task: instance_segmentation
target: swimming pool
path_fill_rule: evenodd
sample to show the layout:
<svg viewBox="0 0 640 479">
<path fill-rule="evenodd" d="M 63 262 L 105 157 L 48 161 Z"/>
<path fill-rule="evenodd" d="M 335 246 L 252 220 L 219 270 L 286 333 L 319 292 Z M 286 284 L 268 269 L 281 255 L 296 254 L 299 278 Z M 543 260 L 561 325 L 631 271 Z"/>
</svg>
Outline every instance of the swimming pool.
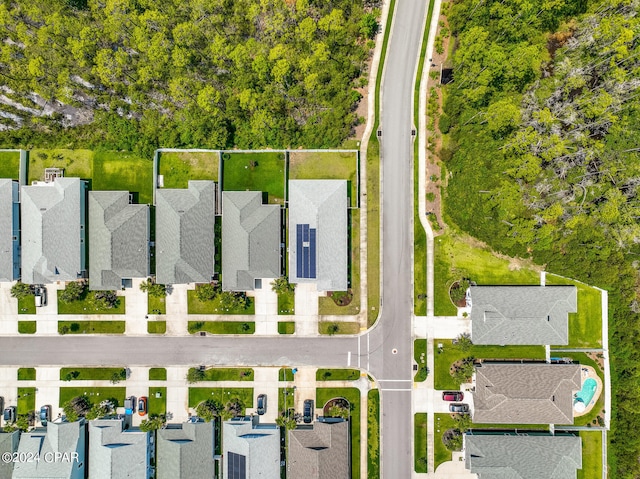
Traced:
<svg viewBox="0 0 640 479">
<path fill-rule="evenodd" d="M 584 382 L 581 390 L 574 397 L 582 402 L 587 406 L 589 405 L 595 393 L 597 388 L 597 384 L 596 380 L 592 378 L 587 378 Z"/>
</svg>

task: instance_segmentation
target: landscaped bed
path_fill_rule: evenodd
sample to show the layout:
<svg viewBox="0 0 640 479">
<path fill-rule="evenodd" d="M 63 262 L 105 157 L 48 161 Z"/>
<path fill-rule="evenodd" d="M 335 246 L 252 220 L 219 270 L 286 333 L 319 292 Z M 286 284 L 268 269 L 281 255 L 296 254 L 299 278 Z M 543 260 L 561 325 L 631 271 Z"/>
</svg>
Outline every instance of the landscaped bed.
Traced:
<svg viewBox="0 0 640 479">
<path fill-rule="evenodd" d="M 58 332 L 61 334 L 123 334 L 125 331 L 125 321 L 58 321 Z"/>
<path fill-rule="evenodd" d="M 18 324 L 18 332 L 21 334 L 35 334 L 37 329 L 37 322 L 35 321 L 19 321 Z"/>
<path fill-rule="evenodd" d="M 201 331 L 205 331 L 212 334 L 251 334 L 255 333 L 255 322 L 218 321 L 188 321 L 188 333 L 193 334 Z"/>
<path fill-rule="evenodd" d="M 73 380 L 113 380 L 116 376 L 120 380 L 124 380 L 126 377 L 126 371 L 122 368 L 105 367 L 101 368 L 75 368 L 65 367 L 60 369 L 60 380 L 66 381 Z"/>
<path fill-rule="evenodd" d="M 251 368 L 209 368 L 204 371 L 201 381 L 254 381 L 254 370 Z M 190 368 L 190 372 L 195 370 L 198 368 Z"/>
<path fill-rule="evenodd" d="M 61 290 L 58 290 L 58 314 L 62 315 L 66 314 L 83 315 L 105 314 L 108 315 L 120 315 L 125 314 L 125 302 L 126 298 L 123 296 L 118 296 L 118 301 L 115 307 L 111 308 L 107 308 L 95 303 L 92 297 L 98 291 L 89 291 L 85 292 L 84 297 L 80 299 L 67 303 L 60 301 Z"/>
<path fill-rule="evenodd" d="M 159 174 L 163 175 L 164 188 L 175 188 L 184 189 L 188 187 L 188 180 L 207 180 L 218 181 L 219 155 L 218 151 L 208 152 L 161 152 L 159 155 L 159 164 L 158 166 Z"/>
<path fill-rule="evenodd" d="M 268 203 L 284 204 L 285 163 L 284 152 L 262 152 L 240 153 L 223 152 L 222 157 L 223 191 L 260 191 L 268 193 Z"/>
<path fill-rule="evenodd" d="M 334 380 L 339 381 L 351 381 L 356 380 L 360 378 L 360 371 L 356 369 L 318 369 L 316 372 L 316 381 L 330 381 Z"/>
<path fill-rule="evenodd" d="M 126 392 L 126 387 L 61 387 L 59 391 L 59 402 L 60 406 L 77 396 L 87 396 L 92 404 L 99 404 L 101 401 L 109 399 L 115 399 L 117 403 L 117 406 L 123 406 Z"/>
<path fill-rule="evenodd" d="M 219 297 L 209 301 L 201 301 L 197 298 L 195 290 L 188 290 L 188 314 L 234 315 L 255 315 L 255 303 L 252 297 L 246 297 L 246 308 L 223 308 L 220 304 Z"/>
<path fill-rule="evenodd" d="M 368 478 L 380 478 L 379 458 L 380 454 L 380 430 L 379 426 L 380 412 L 380 397 L 378 389 L 373 389 L 368 392 L 367 402 L 368 412 L 367 429 L 368 427 L 368 465 L 367 472 Z"/>
</svg>

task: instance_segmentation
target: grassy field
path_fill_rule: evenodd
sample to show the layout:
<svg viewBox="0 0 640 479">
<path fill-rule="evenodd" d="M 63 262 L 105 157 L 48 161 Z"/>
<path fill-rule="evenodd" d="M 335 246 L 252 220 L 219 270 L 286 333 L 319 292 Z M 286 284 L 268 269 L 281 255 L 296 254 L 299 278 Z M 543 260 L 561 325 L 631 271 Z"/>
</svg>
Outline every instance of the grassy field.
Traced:
<svg viewBox="0 0 640 479">
<path fill-rule="evenodd" d="M 414 379 L 415 382 L 422 382 L 426 380 L 428 371 L 427 370 L 427 360 L 426 356 L 427 352 L 427 339 L 416 339 L 414 342 L 414 358 L 418 365 L 418 372 L 415 374 Z"/>
<path fill-rule="evenodd" d="M 414 416 L 414 464 L 415 472 L 420 473 L 427 473 L 427 413 L 416 413 Z"/>
<path fill-rule="evenodd" d="M 148 295 L 148 314 L 166 314 L 166 297 L 159 298 L 154 296 Z"/>
<path fill-rule="evenodd" d="M 153 200 L 153 163 L 152 159 L 141 158 L 132 153 L 109 151 L 96 151 L 93 156 L 92 163 L 92 190 L 125 190 L 137 194 L 136 203 L 143 204 L 151 204 Z"/>
<path fill-rule="evenodd" d="M 17 414 L 20 415 L 28 414 L 32 411 L 35 411 L 36 397 L 36 388 L 30 387 L 19 387 L 18 390 L 18 395 Z"/>
<path fill-rule="evenodd" d="M 35 321 L 19 321 L 18 324 L 18 332 L 21 334 L 35 334 L 37 329 L 37 322 Z"/>
<path fill-rule="evenodd" d="M 218 152 L 164 152 L 159 155 L 158 167 L 159 173 L 164 176 L 164 188 L 176 188 L 183 189 L 188 187 L 188 180 L 209 180 L 218 181 L 219 156 Z"/>
<path fill-rule="evenodd" d="M 77 396 L 87 396 L 92 404 L 98 404 L 102 401 L 108 399 L 115 399 L 118 406 L 123 406 L 126 392 L 126 387 L 61 387 L 59 391 L 59 402 L 60 406 Z"/>
<path fill-rule="evenodd" d="M 25 297 L 18 299 L 18 314 L 36 314 L 35 297 L 34 295 L 29 295 Z"/>
<path fill-rule="evenodd" d="M 357 334 L 360 330 L 360 324 L 357 322 L 336 322 L 320 321 L 318 324 L 319 333 L 322 334 L 332 335 L 337 334 Z"/>
<path fill-rule="evenodd" d="M 58 314 L 67 314 L 88 315 L 97 314 L 120 315 L 125 314 L 125 308 L 126 298 L 123 296 L 119 296 L 117 305 L 113 308 L 106 308 L 96 305 L 92 298 L 94 291 L 87 292 L 84 299 L 80 299 L 69 303 L 65 303 L 60 300 L 61 290 L 58 290 Z"/>
<path fill-rule="evenodd" d="M 582 440 L 582 469 L 577 470 L 577 479 L 602 479 L 602 435 L 601 431 L 580 431 L 580 436 Z"/>
<path fill-rule="evenodd" d="M 568 347 L 583 348 L 589 347 L 598 348 L 602 347 L 602 319 L 601 292 L 595 288 L 548 273 L 546 274 L 546 284 L 551 285 L 557 285 L 572 284 L 577 287 L 578 309 L 578 313 L 569 313 L 569 343 Z"/>
<path fill-rule="evenodd" d="M 287 322 L 278 322 L 278 333 L 281 334 L 294 334 L 295 332 L 295 322 L 291 321 Z"/>
<path fill-rule="evenodd" d="M 282 293 L 278 293 L 277 297 L 278 305 L 278 315 L 291 315 L 295 314 L 295 291 L 289 291 Z"/>
<path fill-rule="evenodd" d="M 221 307 L 219 303 L 219 299 L 217 297 L 210 301 L 201 301 L 197 298 L 195 290 L 188 290 L 188 314 L 216 314 L 235 315 L 240 314 L 247 315 L 251 315 L 255 314 L 255 304 L 253 298 L 249 297 L 247 299 L 247 307 L 245 308 L 226 309 Z"/>
<path fill-rule="evenodd" d="M 368 475 L 368 479 L 378 479 L 380 476 L 379 460 L 380 440 L 379 422 L 380 418 L 380 404 L 379 389 L 369 390 L 367 399 L 368 409 L 368 418 L 367 422 L 368 434 L 367 433 L 368 465 L 367 469 Z"/>
<path fill-rule="evenodd" d="M 292 409 L 294 405 L 293 402 L 295 391 L 293 388 L 278 388 L 278 413 L 280 414 L 286 412 L 286 408 Z"/>
<path fill-rule="evenodd" d="M 253 388 L 201 388 L 189 387 L 189 407 L 196 407 L 199 403 L 208 399 L 212 399 L 217 400 L 225 404 L 231 399 L 235 398 L 239 398 L 246 408 L 253 408 Z"/>
<path fill-rule="evenodd" d="M 201 331 L 205 331 L 214 334 L 253 334 L 255 331 L 255 322 L 242 322 L 220 321 L 188 321 L 188 331 L 192 334 Z"/>
<path fill-rule="evenodd" d="M 440 316 L 455 315 L 457 311 L 456 307 L 451 303 L 449 296 L 449 288 L 453 282 L 466 277 L 482 285 L 540 284 L 539 269 L 533 269 L 531 262 L 503 257 L 498 255 L 472 238 L 468 236 L 449 231 L 435 239 L 435 269 L 434 273 L 435 315 Z"/>
<path fill-rule="evenodd" d="M 435 458 L 434 467 L 437 471 L 438 466 L 444 462 L 451 461 L 452 457 L 452 453 L 445 446 L 442 440 L 442 436 L 448 429 L 453 428 L 455 424 L 450 414 L 446 413 L 435 413 L 434 418 L 434 456 Z"/>
<path fill-rule="evenodd" d="M 293 381 L 294 379 L 294 375 L 292 371 L 292 368 L 280 368 L 278 377 L 279 381 Z"/>
<path fill-rule="evenodd" d="M 123 368 L 110 368 L 106 367 L 100 368 L 76 368 L 66 367 L 60 369 L 60 380 L 65 380 L 68 374 L 72 381 L 73 380 L 110 380 L 115 375 L 119 375 L 123 370 Z M 72 373 L 76 372 L 77 376 Z"/>
<path fill-rule="evenodd" d="M 284 204 L 285 188 L 285 168 L 284 153 L 278 152 L 257 152 L 255 153 L 223 153 L 222 184 L 224 191 L 260 191 L 268 193 L 268 202 L 272 204 Z"/>
<path fill-rule="evenodd" d="M 148 415 L 156 414 L 158 415 L 166 413 L 166 403 L 167 387 L 149 387 L 148 400 Z M 160 397 L 156 397 L 156 393 L 160 393 Z"/>
<path fill-rule="evenodd" d="M 504 358 L 525 359 L 544 359 L 546 356 L 544 346 L 490 346 L 472 345 L 467 353 L 456 345 L 453 345 L 451 340 L 435 339 L 434 344 L 436 347 L 434 361 L 434 381 L 435 389 L 439 390 L 452 389 L 457 390 L 460 386 L 449 373 L 449 369 L 454 362 L 468 357 L 472 357 L 478 359 L 500 359 Z M 443 349 L 437 348 L 437 344 L 443 344 Z"/>
<path fill-rule="evenodd" d="M 58 321 L 58 332 L 61 334 L 123 334 L 125 331 L 125 321 Z"/>
<path fill-rule="evenodd" d="M 291 151 L 289 154 L 289 163 L 288 176 L 290 180 L 299 179 L 339 179 L 348 181 L 348 193 L 350 200 L 350 206 L 354 207 L 358 207 L 357 194 L 357 166 L 358 156 L 357 152 L 301 152 Z"/>
<path fill-rule="evenodd" d="M 159 321 L 155 320 L 157 321 L 148 321 L 147 326 L 148 333 L 153 334 L 165 334 L 166 332 L 166 321 Z"/>
<path fill-rule="evenodd" d="M 20 156 L 19 152 L 0 152 L 0 178 L 8 178 L 18 180 L 19 178 L 19 164 Z"/>
<path fill-rule="evenodd" d="M 361 439 L 360 434 L 360 391 L 356 388 L 316 388 L 316 408 L 324 407 L 327 401 L 337 397 L 342 397 L 348 400 L 351 406 L 350 419 L 351 442 L 352 462 L 352 479 L 360 479 L 360 443 Z"/>
<path fill-rule="evenodd" d="M 254 381 L 254 370 L 250 368 L 211 368 L 206 370 L 205 371 L 203 381 Z M 190 371 L 197 369 L 191 367 Z"/>
<path fill-rule="evenodd" d="M 20 380 L 36 380 L 36 369 L 34 368 L 19 368 L 17 374 L 17 379 Z"/>
<path fill-rule="evenodd" d="M 92 179 L 92 160 L 94 155 L 93 151 L 89 150 L 49 149 L 51 150 L 39 149 L 30 150 L 29 156 L 28 183 L 30 184 L 34 181 L 44 181 L 44 174 L 45 168 L 53 167 L 60 168 L 64 168 L 64 176 L 69 177 L 79 177 L 83 179 Z"/>
<path fill-rule="evenodd" d="M 166 368 L 150 368 L 149 371 L 149 380 L 166 380 L 167 378 L 167 373 Z"/>
<path fill-rule="evenodd" d="M 331 381 L 335 380 L 344 381 L 356 380 L 360 378 L 360 371 L 356 369 L 318 369 L 316 372 L 316 381 Z"/>
</svg>

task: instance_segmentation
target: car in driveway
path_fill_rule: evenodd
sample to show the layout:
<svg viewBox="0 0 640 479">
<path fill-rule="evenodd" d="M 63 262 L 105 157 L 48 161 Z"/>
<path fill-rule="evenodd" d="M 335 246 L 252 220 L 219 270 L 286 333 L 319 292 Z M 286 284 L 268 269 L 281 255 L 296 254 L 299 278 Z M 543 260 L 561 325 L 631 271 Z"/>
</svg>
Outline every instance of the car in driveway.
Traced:
<svg viewBox="0 0 640 479">
<path fill-rule="evenodd" d="M 39 286 L 35 288 L 35 303 L 36 307 L 41 307 L 46 305 L 47 303 L 47 297 L 46 288 L 42 286 Z"/>
<path fill-rule="evenodd" d="M 453 403 L 449 405 L 449 411 L 453 413 L 456 413 L 465 414 L 469 413 L 469 405 L 464 403 Z"/>
<path fill-rule="evenodd" d="M 6 423 L 11 424 L 15 422 L 16 418 L 16 406 L 10 406 L 4 409 L 3 418 L 5 422 Z"/>
<path fill-rule="evenodd" d="M 136 405 L 136 398 L 133 396 L 128 397 L 130 398 L 126 398 L 124 402 L 125 414 L 129 416 L 132 415 Z"/>
<path fill-rule="evenodd" d="M 311 423 L 313 419 L 314 402 L 310 399 L 308 399 L 304 401 L 303 413 L 303 422 L 307 424 Z"/>
<path fill-rule="evenodd" d="M 143 396 L 138 399 L 138 415 L 143 416 L 147 414 L 148 401 L 148 397 Z"/>
<path fill-rule="evenodd" d="M 464 395 L 463 392 L 459 391 L 445 391 L 442 393 L 442 397 L 443 401 L 454 402 L 462 401 L 464 399 Z"/>
<path fill-rule="evenodd" d="M 49 405 L 45 405 L 41 407 L 40 412 L 40 421 L 42 425 L 42 426 L 46 426 L 49 420 L 50 422 L 51 418 L 51 406 Z"/>
<path fill-rule="evenodd" d="M 257 407 L 256 411 L 258 415 L 263 415 L 266 413 L 267 405 L 267 396 L 264 394 L 260 394 L 257 398 Z"/>
</svg>

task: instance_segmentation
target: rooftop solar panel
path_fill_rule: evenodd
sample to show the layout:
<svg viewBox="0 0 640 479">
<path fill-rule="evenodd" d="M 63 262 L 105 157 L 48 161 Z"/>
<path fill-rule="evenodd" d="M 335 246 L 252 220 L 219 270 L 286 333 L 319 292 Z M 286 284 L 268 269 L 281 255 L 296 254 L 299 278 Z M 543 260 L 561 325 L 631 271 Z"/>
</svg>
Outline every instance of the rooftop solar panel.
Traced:
<svg viewBox="0 0 640 479">
<path fill-rule="evenodd" d="M 296 253 L 296 260 L 297 272 L 296 276 L 299 278 L 303 277 L 302 251 L 303 240 L 302 229 L 303 225 L 298 224 L 296 230 L 296 242 L 297 246 Z"/>
<path fill-rule="evenodd" d="M 316 278 L 316 228 L 310 230 L 310 259 L 309 278 Z"/>
<path fill-rule="evenodd" d="M 246 457 L 232 452 L 229 452 L 227 456 L 227 461 L 228 473 L 227 477 L 230 479 L 246 479 Z"/>
</svg>

